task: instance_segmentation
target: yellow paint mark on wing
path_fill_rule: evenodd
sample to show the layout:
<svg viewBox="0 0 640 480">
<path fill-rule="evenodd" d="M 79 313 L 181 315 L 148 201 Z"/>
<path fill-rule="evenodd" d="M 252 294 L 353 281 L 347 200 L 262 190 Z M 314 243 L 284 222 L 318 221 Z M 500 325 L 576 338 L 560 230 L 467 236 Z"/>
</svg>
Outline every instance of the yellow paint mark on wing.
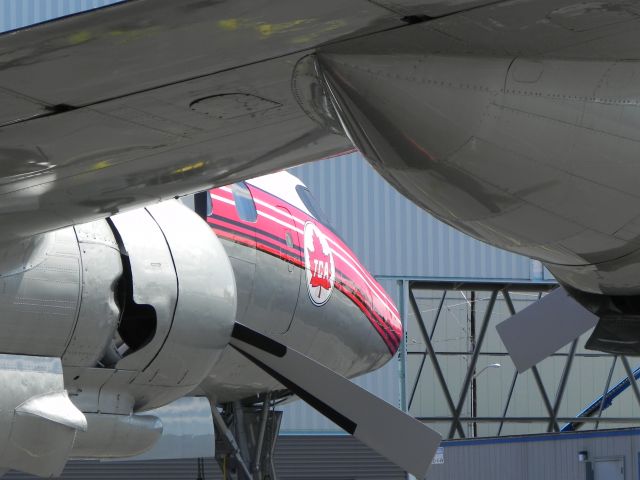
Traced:
<svg viewBox="0 0 640 480">
<path fill-rule="evenodd" d="M 234 31 L 238 29 L 240 24 L 239 20 L 234 18 L 229 18 L 231 19 L 226 19 L 218 21 L 218 25 L 221 29 L 229 31 Z"/>
<path fill-rule="evenodd" d="M 325 22 L 321 25 L 319 29 L 310 32 L 293 38 L 291 43 L 298 44 L 310 43 L 317 40 L 325 34 L 342 28 L 346 26 L 347 22 L 343 20 L 338 19 Z"/>
<path fill-rule="evenodd" d="M 152 36 L 157 33 L 161 31 L 161 27 L 157 26 L 148 27 L 128 30 L 113 30 L 109 32 L 109 35 L 115 38 L 119 38 L 119 43 L 124 44 L 143 38 Z"/>
<path fill-rule="evenodd" d="M 171 173 L 176 174 L 180 174 L 188 172 L 197 169 L 201 168 L 206 164 L 202 161 L 201 161 L 176 169 Z"/>
<path fill-rule="evenodd" d="M 91 168 L 92 171 L 95 171 L 107 168 L 111 166 L 111 164 L 109 161 L 103 160 L 104 161 L 100 161 L 94 164 Z"/>
<path fill-rule="evenodd" d="M 299 19 L 291 21 L 273 24 L 271 23 L 261 23 L 256 26 L 260 34 L 264 37 L 268 37 L 274 34 L 289 32 L 295 30 L 304 25 L 308 24 L 314 20 L 312 19 Z"/>
<path fill-rule="evenodd" d="M 273 23 L 262 21 L 249 20 L 233 18 L 220 20 L 216 23 L 220 29 L 227 31 L 252 30 L 258 33 L 261 38 L 268 38 L 274 35 L 297 31 L 302 29 L 304 26 L 316 21 L 313 19 L 297 19 L 285 22 L 277 23 Z"/>
<path fill-rule="evenodd" d="M 88 31 L 80 31 L 75 33 L 68 36 L 67 39 L 70 45 L 78 45 L 86 42 L 92 39 L 93 37 L 92 33 Z"/>
</svg>

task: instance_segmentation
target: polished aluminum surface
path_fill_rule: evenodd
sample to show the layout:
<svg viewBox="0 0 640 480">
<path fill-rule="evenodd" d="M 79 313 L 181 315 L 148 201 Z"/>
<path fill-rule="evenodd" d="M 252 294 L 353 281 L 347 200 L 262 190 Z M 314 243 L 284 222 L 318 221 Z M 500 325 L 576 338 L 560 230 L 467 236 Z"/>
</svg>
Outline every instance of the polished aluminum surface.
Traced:
<svg viewBox="0 0 640 480">
<path fill-rule="evenodd" d="M 0 212 L 5 223 L 0 239 L 24 236 L 95 219 L 160 200 L 271 171 L 349 148 L 345 138 L 326 131 L 300 111 L 290 87 L 293 66 L 310 47 L 368 28 L 381 28 L 401 24 L 398 15 L 367 1 L 300 2 L 292 0 L 257 3 L 250 1 L 206 3 L 198 1 L 145 0 L 130 2 L 0 37 L 1 98 L 10 107 L 0 114 L 2 177 Z"/>
<path fill-rule="evenodd" d="M 0 354 L 0 382 L 3 386 L 0 398 L 0 463 L 3 467 L 16 469 L 42 476 L 55 476 L 61 473 L 73 444 L 77 430 L 87 430 L 87 421 L 83 414 L 69 399 L 65 390 L 60 359 L 52 357 L 10 355 Z"/>
<path fill-rule="evenodd" d="M 209 227 L 199 216 L 177 201 L 170 201 L 147 208 L 162 230 L 170 249 L 178 280 L 178 299 L 170 332 L 161 350 L 144 372 L 133 382 L 140 386 L 178 387 L 171 400 L 178 398 L 192 390 L 201 382 L 215 365 L 228 344 L 236 313 L 236 284 L 230 262 L 219 240 Z M 167 399 L 158 396 L 144 403 L 144 409 L 158 407 L 168 403 Z"/>
<path fill-rule="evenodd" d="M 129 350 L 126 344 L 119 346 L 119 352 L 123 357 L 117 364 L 117 369 L 141 371 L 145 369 L 157 355 L 171 328 L 178 295 L 176 273 L 169 247 L 161 229 L 145 209 L 140 209 L 111 217 L 111 221 L 122 240 L 123 246 L 128 255 L 131 273 L 133 300 L 138 305 L 150 305 L 154 311 L 156 322 L 152 338 L 138 349 Z"/>
<path fill-rule="evenodd" d="M 270 322 L 266 321 L 272 314 L 284 320 L 285 313 L 280 306 L 274 305 L 264 288 L 247 297 L 252 302 L 243 318 L 246 324 L 263 333 L 268 334 L 346 377 L 353 377 L 377 369 L 390 360 L 389 350 L 359 308 L 341 292 L 335 291 L 328 302 L 320 308 L 310 302 L 303 275 L 298 274 L 298 285 L 289 285 L 290 300 L 297 300 L 295 311 L 288 311 L 288 320 L 292 324 L 286 332 L 273 328 Z M 233 349 L 228 346 L 221 358 L 201 385 L 201 390 L 223 402 L 240 399 L 266 391 L 282 389 L 281 385 L 273 378 L 258 368 Z M 253 257 L 261 266 L 254 269 L 234 270 L 239 285 L 249 281 L 255 284 L 258 280 L 245 276 L 259 270 L 271 273 L 267 277 L 270 282 L 280 282 L 282 274 L 286 278 L 290 273 L 283 261 L 263 252 L 257 252 L 251 248 L 235 249 L 236 255 L 244 253 L 246 262 Z M 231 251 L 234 247 L 233 242 L 223 241 L 223 245 Z M 239 302 L 238 309 L 244 308 Z"/>
<path fill-rule="evenodd" d="M 74 230 L 78 241 L 83 269 L 81 303 L 73 334 L 62 357 L 63 365 L 68 366 L 80 366 L 93 367 L 100 360 L 119 323 L 121 311 L 116 303 L 115 292 L 118 280 L 122 274 L 122 265 L 119 248 L 111 230 L 106 221 L 100 220 L 92 223 L 75 226 Z"/>
<path fill-rule="evenodd" d="M 62 356 L 74 329 L 81 301 L 82 278 L 81 257 L 73 228 L 67 228 L 46 235 L 47 238 L 28 244 L 20 243 L 20 250 L 11 248 L 7 252 L 16 255 L 6 274 L 0 272 L 0 314 L 3 326 L 3 334 L 0 339 L 0 352 L 58 357 Z M 18 263 L 22 264 L 21 268 L 17 268 Z"/>
<path fill-rule="evenodd" d="M 127 252 L 132 273 L 134 302 L 139 305 L 152 305 L 157 322 L 151 339 L 140 347 L 127 350 L 126 344 L 118 347 L 118 351 L 123 356 L 115 365 L 116 371 L 137 371 L 129 385 L 118 387 L 134 396 L 136 410 L 157 408 L 179 398 L 193 390 L 207 375 L 227 346 L 236 311 L 235 281 L 229 260 L 217 237 L 199 216 L 179 202 L 172 200 L 151 207 L 122 214 L 111 218 Z M 128 318 L 126 310 L 122 322 L 135 322 L 137 318 Z"/>
<path fill-rule="evenodd" d="M 133 458 L 137 460 L 169 459 L 184 458 L 200 458 L 213 456 L 215 452 L 215 436 L 210 405 L 207 399 L 203 397 L 185 397 L 158 409 L 150 410 L 147 414 L 158 417 L 162 423 L 163 427 L 162 436 L 150 450 Z"/>
<path fill-rule="evenodd" d="M 85 432 L 78 432 L 69 458 L 91 459 L 96 458 L 124 458 L 141 454 L 152 448 L 162 435 L 163 427 L 161 421 L 153 415 L 119 415 L 96 413 L 85 414 L 87 427 Z"/>
<path fill-rule="evenodd" d="M 638 292 L 639 256 L 638 226 L 640 204 L 633 179 L 637 176 L 635 157 L 640 141 L 636 126 L 640 118 L 635 77 L 639 70 L 637 42 L 630 42 L 640 27 L 634 7 L 616 2 L 602 2 L 592 9 L 570 9 L 573 2 L 528 1 L 478 9 L 466 15 L 458 15 L 320 48 L 318 62 L 327 97 L 331 98 L 350 137 L 370 161 L 396 188 L 445 222 L 488 243 L 544 261 L 560 280 L 583 291 L 627 296 Z M 583 21 L 593 22 L 586 29 L 572 25 Z M 621 22 L 619 28 L 613 28 L 611 19 Z"/>
</svg>

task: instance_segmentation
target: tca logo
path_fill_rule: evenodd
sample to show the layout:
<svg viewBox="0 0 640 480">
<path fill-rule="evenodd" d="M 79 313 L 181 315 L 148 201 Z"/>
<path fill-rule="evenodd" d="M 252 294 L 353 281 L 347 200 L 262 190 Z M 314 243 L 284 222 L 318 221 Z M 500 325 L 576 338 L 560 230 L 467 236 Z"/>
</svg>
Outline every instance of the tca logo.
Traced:
<svg viewBox="0 0 640 480">
<path fill-rule="evenodd" d="M 306 222 L 304 229 L 304 251 L 307 286 L 309 297 L 314 304 L 318 306 L 324 305 L 329 299 L 334 286 L 335 276 L 335 266 L 332 252 L 325 235 L 320 230 L 313 222 Z"/>
</svg>

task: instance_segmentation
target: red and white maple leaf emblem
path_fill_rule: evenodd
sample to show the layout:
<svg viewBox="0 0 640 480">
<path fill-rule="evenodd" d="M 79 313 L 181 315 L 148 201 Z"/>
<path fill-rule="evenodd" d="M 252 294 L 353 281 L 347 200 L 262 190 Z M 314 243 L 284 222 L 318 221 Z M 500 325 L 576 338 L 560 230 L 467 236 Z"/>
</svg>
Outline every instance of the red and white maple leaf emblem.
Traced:
<svg viewBox="0 0 640 480">
<path fill-rule="evenodd" d="M 310 286 L 323 288 L 327 290 L 331 289 L 330 278 L 330 263 L 331 261 L 329 253 L 325 253 L 319 238 L 313 230 L 312 235 L 312 244 L 309 249 L 309 261 L 311 272 Z"/>
<path fill-rule="evenodd" d="M 305 266 L 307 282 L 307 288 L 310 300 L 317 306 L 323 306 L 329 299 L 334 287 L 335 270 L 333 254 L 324 234 L 313 222 L 306 222 L 304 230 L 305 260 Z"/>
</svg>

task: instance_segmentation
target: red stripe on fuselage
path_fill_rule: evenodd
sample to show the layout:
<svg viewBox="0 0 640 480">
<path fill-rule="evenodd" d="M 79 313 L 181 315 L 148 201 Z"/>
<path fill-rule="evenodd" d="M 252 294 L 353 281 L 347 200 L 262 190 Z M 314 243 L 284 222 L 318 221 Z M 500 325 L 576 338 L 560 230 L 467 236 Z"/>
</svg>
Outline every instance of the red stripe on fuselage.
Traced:
<svg viewBox="0 0 640 480">
<path fill-rule="evenodd" d="M 381 317 L 366 304 L 366 300 L 362 298 L 361 292 L 353 290 L 337 278 L 334 287 L 350 299 L 361 311 L 373 326 L 389 349 L 392 356 L 397 351 L 399 344 L 399 339 L 395 336 Z M 300 258 L 289 256 L 278 250 L 259 242 L 255 242 L 240 235 L 234 234 L 211 225 L 216 234 L 221 238 L 253 248 L 278 258 L 279 260 L 286 261 L 302 269 L 306 268 L 303 262 Z"/>
<path fill-rule="evenodd" d="M 337 264 L 341 265 L 343 271 L 350 271 L 356 283 L 362 283 L 372 290 L 374 302 L 379 303 L 378 307 L 383 307 L 389 312 L 389 316 L 393 318 L 400 333 L 402 329 L 398 313 L 394 304 L 383 289 L 357 259 L 353 253 L 335 233 L 306 212 L 301 210 L 297 207 L 288 203 L 276 196 L 253 185 L 249 184 L 253 196 L 256 201 L 261 202 L 269 209 L 269 214 L 273 215 L 274 210 L 283 213 L 273 207 L 274 203 L 284 203 L 291 212 L 294 220 L 294 228 L 302 232 L 305 222 L 310 221 L 317 225 L 332 244 L 332 249 L 337 259 Z M 288 217 L 284 220 L 290 223 L 292 219 Z"/>
<path fill-rule="evenodd" d="M 220 237 L 260 250 L 304 269 L 303 228 L 304 222 L 311 221 L 335 244 L 340 248 L 341 252 L 332 247 L 336 269 L 335 287 L 348 297 L 363 312 L 393 355 L 401 342 L 402 328 L 394 305 L 383 290 L 355 258 L 355 256 L 336 235 L 310 215 L 296 207 L 273 195 L 248 183 L 251 193 L 257 203 L 258 216 L 255 222 L 245 222 L 238 217 L 231 191 L 227 187 L 210 191 L 214 197 L 214 217 L 207 220 Z M 293 244 L 290 248 L 284 241 L 283 229 L 295 232 L 292 239 Z M 289 212 L 277 207 L 277 205 L 284 205 Z M 371 293 L 370 298 L 362 293 L 366 291 Z M 346 256 L 349 261 L 342 260 L 342 256 Z M 387 315 L 379 312 L 386 311 Z"/>
</svg>

